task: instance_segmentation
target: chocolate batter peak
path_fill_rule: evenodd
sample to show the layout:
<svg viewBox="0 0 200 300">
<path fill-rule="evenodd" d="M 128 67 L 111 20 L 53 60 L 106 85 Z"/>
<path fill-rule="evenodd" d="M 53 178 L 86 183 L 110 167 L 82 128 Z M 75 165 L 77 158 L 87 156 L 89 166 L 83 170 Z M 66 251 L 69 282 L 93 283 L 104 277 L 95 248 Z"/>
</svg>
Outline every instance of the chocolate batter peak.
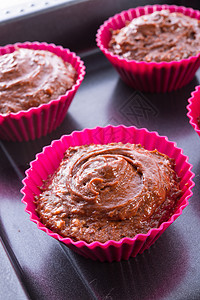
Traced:
<svg viewBox="0 0 200 300">
<path fill-rule="evenodd" d="M 180 190 L 177 176 L 173 168 L 173 161 L 165 155 L 161 154 L 157 151 L 147 151 L 139 145 L 116 143 L 104 145 L 94 145 L 74 147 L 68 149 L 57 171 L 47 180 L 42 188 L 42 193 L 36 199 L 37 211 L 44 225 L 64 237 L 70 237 L 74 240 L 83 240 L 90 242 L 97 240 L 103 242 L 111 239 L 115 240 L 119 240 L 124 237 L 133 237 L 138 233 L 144 233 L 148 232 L 150 228 L 157 227 L 164 221 L 168 220 L 176 206 L 177 199 L 180 199 Z"/>
<path fill-rule="evenodd" d="M 185 59 L 191 56 L 196 56 L 200 51 L 200 21 L 196 19 L 184 15 L 184 14 L 175 12 L 171 13 L 167 10 L 163 10 L 161 11 L 156 11 L 152 14 L 144 15 L 134 19 L 126 26 L 121 29 L 113 30 L 111 39 L 109 43 L 109 50 L 115 54 L 120 56 L 128 60 L 145 61 L 149 62 L 153 61 L 158 62 L 166 61 L 167 62 Z"/>
<path fill-rule="evenodd" d="M 23 110 L 27 110 L 31 107 L 36 107 L 53 99 L 57 99 L 60 95 L 65 94 L 67 90 L 71 89 L 76 81 L 76 71 L 71 64 L 65 62 L 55 54 L 48 51 L 18 48 L 14 52 L 0 56 L 0 114 L 7 114 L 11 112 L 17 112 Z"/>
</svg>

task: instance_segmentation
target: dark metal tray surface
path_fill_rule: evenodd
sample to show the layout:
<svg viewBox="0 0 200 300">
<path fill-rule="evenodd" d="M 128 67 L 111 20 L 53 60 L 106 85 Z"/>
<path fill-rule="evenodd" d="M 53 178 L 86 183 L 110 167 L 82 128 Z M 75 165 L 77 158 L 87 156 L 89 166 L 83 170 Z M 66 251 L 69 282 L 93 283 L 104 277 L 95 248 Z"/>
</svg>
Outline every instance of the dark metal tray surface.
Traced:
<svg viewBox="0 0 200 300">
<path fill-rule="evenodd" d="M 189 123 L 186 106 L 191 93 L 200 82 L 200 69 L 190 84 L 180 90 L 164 94 L 149 94 L 136 91 L 125 85 L 110 64 L 99 50 L 81 52 L 81 56 L 85 63 L 87 73 L 83 82 L 73 101 L 62 125 L 53 133 L 34 141 L 17 143 L 0 141 L 0 236 L 1 240 L 0 249 L 0 299 L 33 299 L 37 300 L 48 299 L 92 299 L 179 300 L 200 300 L 200 204 L 199 200 L 200 188 L 200 181 L 199 177 L 200 163 L 199 138 Z M 108 263 L 95 262 L 78 255 L 59 242 L 38 229 L 36 225 L 29 220 L 29 215 L 24 211 L 25 207 L 21 202 L 22 196 L 20 192 L 25 171 L 37 153 L 41 151 L 43 147 L 50 144 L 52 140 L 58 139 L 64 134 L 69 134 L 73 131 L 89 127 L 104 126 L 109 124 L 144 127 L 151 131 L 156 131 L 161 135 L 165 135 L 179 147 L 183 149 L 185 155 L 189 156 L 189 162 L 193 165 L 194 179 L 195 185 L 189 206 L 184 210 L 182 215 L 172 224 L 150 249 L 135 258 L 131 258 L 127 261 Z"/>
</svg>

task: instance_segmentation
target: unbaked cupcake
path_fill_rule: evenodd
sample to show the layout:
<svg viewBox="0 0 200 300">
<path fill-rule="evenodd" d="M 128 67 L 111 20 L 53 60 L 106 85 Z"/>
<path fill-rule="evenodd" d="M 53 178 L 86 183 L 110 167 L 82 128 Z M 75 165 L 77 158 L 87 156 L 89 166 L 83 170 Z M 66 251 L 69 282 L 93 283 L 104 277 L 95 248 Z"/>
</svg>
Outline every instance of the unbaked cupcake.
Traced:
<svg viewBox="0 0 200 300">
<path fill-rule="evenodd" d="M 59 140 L 54 142 L 43 150 L 31 164 L 31 168 L 27 171 L 22 192 L 24 196 L 22 201 L 26 204 L 26 210 L 31 216 L 32 221 L 49 235 L 61 241 L 71 249 L 91 259 L 103 261 L 123 260 L 141 253 L 151 245 L 177 217 L 181 215 L 182 211 L 188 204 L 188 198 L 192 195 L 191 188 L 193 187 L 191 165 L 187 162 L 188 158 L 182 154 L 182 150 L 173 143 L 153 132 L 149 132 L 145 129 L 138 129 L 134 127 L 114 126 L 108 126 L 104 128 L 86 129 L 81 132 L 75 132 L 68 136 L 64 136 Z"/>
<path fill-rule="evenodd" d="M 132 144 L 111 143 L 104 145 L 88 145 L 72 147 L 66 150 L 64 157 L 55 173 L 49 178 L 45 182 L 42 188 L 42 193 L 35 198 L 36 210 L 42 223 L 48 228 L 64 237 L 68 237 L 75 241 L 83 241 L 90 243 L 97 241 L 104 243 L 110 240 L 118 241 L 125 237 L 132 238 L 141 233 L 147 233 L 150 229 L 159 227 L 163 221 L 167 221 L 176 209 L 176 206 L 181 196 L 181 190 L 179 184 L 179 179 L 174 169 L 174 164 L 173 160 L 155 150 L 150 152 L 139 145 Z"/>
<path fill-rule="evenodd" d="M 191 96 L 188 100 L 189 103 L 187 107 L 188 111 L 187 115 L 189 119 L 189 121 L 192 126 L 199 136 L 200 136 L 200 86 L 196 86 L 195 91 L 194 90 L 191 94 Z"/>
<path fill-rule="evenodd" d="M 63 120 L 75 93 L 83 80 L 84 74 L 84 66 L 82 61 L 75 54 L 64 48 L 52 44 L 40 43 L 27 43 L 10 45 L 0 48 L 0 68 L 1 72 L 0 77 L 0 138 L 10 140 L 27 140 L 37 138 L 50 132 L 60 125 Z"/>
<path fill-rule="evenodd" d="M 112 17 L 102 25 L 98 31 L 96 43 L 120 74 L 122 78 L 126 83 L 139 90 L 150 92 L 164 92 L 178 89 L 187 84 L 194 77 L 195 73 L 199 66 L 200 40 L 200 23 L 198 19 L 200 16 L 200 12 L 189 8 L 165 5 L 155 5 L 151 6 L 139 7 L 125 11 Z"/>
</svg>

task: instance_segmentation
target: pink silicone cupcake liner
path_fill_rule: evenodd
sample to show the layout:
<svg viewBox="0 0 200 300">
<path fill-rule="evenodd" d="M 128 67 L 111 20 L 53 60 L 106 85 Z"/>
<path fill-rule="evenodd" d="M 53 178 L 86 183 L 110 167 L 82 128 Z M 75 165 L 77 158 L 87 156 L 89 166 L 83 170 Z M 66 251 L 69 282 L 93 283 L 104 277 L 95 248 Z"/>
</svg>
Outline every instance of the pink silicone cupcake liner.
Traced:
<svg viewBox="0 0 200 300">
<path fill-rule="evenodd" d="M 196 86 L 195 91 L 191 93 L 191 97 L 188 101 L 189 103 L 187 107 L 188 111 L 187 116 L 189 117 L 189 121 L 192 126 L 199 136 L 200 136 L 200 86 Z M 198 124 L 198 120 L 199 118 L 199 122 Z"/>
<path fill-rule="evenodd" d="M 200 60 L 199 58 L 200 54 L 189 58 L 178 61 L 164 62 L 148 62 L 131 60 L 127 60 L 114 54 L 108 50 L 108 45 L 111 38 L 111 29 L 119 29 L 125 26 L 127 22 L 132 20 L 134 18 L 160 10 L 167 9 L 171 12 L 180 12 L 193 18 L 200 19 L 200 12 L 191 8 L 187 8 L 182 6 L 168 5 L 154 5 L 150 6 L 148 5 L 143 7 L 139 7 L 122 12 L 110 18 L 98 29 L 96 42 L 98 46 L 107 58 L 116 69 L 125 83 L 134 88 L 146 92 L 167 92 L 181 88 L 191 81 L 200 65 Z"/>
<path fill-rule="evenodd" d="M 38 107 L 31 108 L 26 111 L 21 111 L 17 113 L 11 113 L 7 115 L 0 115 L 0 139 L 15 141 L 24 141 L 33 140 L 49 133 L 56 129 L 62 122 L 65 116 L 74 96 L 82 82 L 85 74 L 85 67 L 83 63 L 79 57 L 68 49 L 65 49 L 61 46 L 56 46 L 53 44 L 42 43 L 36 42 L 27 42 L 23 43 L 18 43 L 11 45 L 7 45 L 4 47 L 0 47 L 0 55 L 13 52 L 18 48 L 28 48 L 38 50 L 47 50 L 56 54 L 61 57 L 65 61 L 70 63 L 76 70 L 78 75 L 77 80 L 73 87 L 69 90 L 63 95 L 61 95 L 58 99 L 52 100 L 48 103 L 42 104 Z"/>
<path fill-rule="evenodd" d="M 164 136 L 160 136 L 155 132 L 150 132 L 145 129 L 138 129 L 135 127 L 126 127 L 122 125 L 115 127 L 110 125 L 104 128 L 98 126 L 94 129 L 88 129 L 78 132 L 76 131 L 69 135 L 62 136 L 60 140 L 53 141 L 50 146 L 44 147 L 43 151 L 37 155 L 35 160 L 31 162 L 30 167 L 26 172 L 26 177 L 23 181 L 24 186 L 21 191 L 24 195 L 22 201 L 26 206 L 25 211 L 30 214 L 30 219 L 37 224 L 38 228 L 44 231 L 50 236 L 60 241 L 76 252 L 86 257 L 94 260 L 107 261 L 115 261 L 126 260 L 130 257 L 134 257 L 138 254 L 149 248 L 165 230 L 171 224 L 181 215 L 182 211 L 188 204 L 188 199 L 193 195 L 191 190 L 194 185 L 192 179 L 194 175 L 191 171 L 192 165 L 188 163 L 188 157 L 183 155 L 182 150 L 176 147 L 175 143 L 171 142 Z M 183 194 L 178 204 L 178 208 L 171 218 L 166 222 L 162 223 L 159 228 L 152 229 L 146 234 L 139 234 L 132 238 L 124 238 L 119 241 L 108 240 L 105 244 L 95 241 L 89 244 L 83 241 L 75 242 L 69 238 L 64 238 L 45 227 L 41 222 L 35 210 L 34 197 L 40 193 L 39 187 L 42 186 L 44 180 L 57 169 L 63 157 L 65 150 L 72 146 L 90 144 L 106 144 L 111 142 L 116 142 L 141 144 L 148 150 L 156 149 L 170 157 L 175 159 L 176 163 L 175 169 L 181 180 L 180 184 Z"/>
</svg>

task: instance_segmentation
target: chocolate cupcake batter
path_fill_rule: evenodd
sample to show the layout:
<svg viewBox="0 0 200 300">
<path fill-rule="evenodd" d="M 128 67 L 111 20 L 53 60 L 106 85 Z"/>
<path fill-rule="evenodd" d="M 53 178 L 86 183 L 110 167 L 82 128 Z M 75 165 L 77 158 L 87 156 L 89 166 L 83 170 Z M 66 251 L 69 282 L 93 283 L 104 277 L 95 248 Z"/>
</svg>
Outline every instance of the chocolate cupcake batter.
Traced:
<svg viewBox="0 0 200 300">
<path fill-rule="evenodd" d="M 23 110 L 27 110 L 31 107 L 36 107 L 53 99 L 57 99 L 61 95 L 65 94 L 67 90 L 71 89 L 75 82 L 77 76 L 76 71 L 71 64 L 65 62 L 55 54 L 48 51 L 18 48 L 14 52 L 0 56 L 0 114 L 7 114 L 11 112 L 17 112 Z"/>
<path fill-rule="evenodd" d="M 167 62 L 185 59 L 191 56 L 196 56 L 200 51 L 200 21 L 196 19 L 184 15 L 184 14 L 175 12 L 171 13 L 167 10 L 163 10 L 161 11 L 156 11 L 152 14 L 144 15 L 134 19 L 126 26 L 121 29 L 113 30 L 111 39 L 109 43 L 109 50 L 115 54 L 120 56 L 128 60 L 144 61 L 149 62 L 153 61 L 158 62 L 166 61 Z"/>
<path fill-rule="evenodd" d="M 36 210 L 39 215 L 42 222 L 45 226 L 65 237 L 71 237 L 74 241 L 83 240 L 89 243 L 95 241 L 105 242 L 110 239 L 119 240 L 124 237 L 129 237 L 133 238 L 137 233 L 147 233 L 152 227 L 158 227 L 162 222 L 167 221 L 175 210 L 177 201 L 181 195 L 178 178 L 174 170 L 174 164 L 172 160 L 165 155 L 156 151 L 148 151 L 139 145 L 115 143 L 104 145 L 93 145 L 72 147 L 67 150 L 59 167 L 55 173 L 45 182 L 40 195 L 36 197 Z"/>
</svg>

